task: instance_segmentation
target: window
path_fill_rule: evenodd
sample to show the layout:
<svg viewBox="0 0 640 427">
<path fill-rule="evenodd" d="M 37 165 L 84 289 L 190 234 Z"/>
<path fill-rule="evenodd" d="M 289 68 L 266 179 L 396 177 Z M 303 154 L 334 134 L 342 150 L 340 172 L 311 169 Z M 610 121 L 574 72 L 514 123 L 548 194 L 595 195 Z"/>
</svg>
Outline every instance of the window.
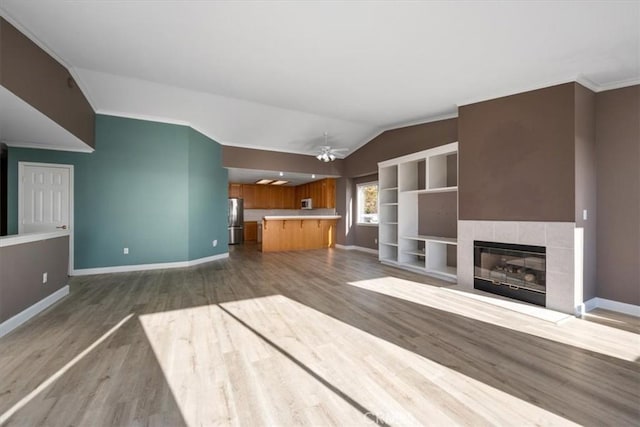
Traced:
<svg viewBox="0 0 640 427">
<path fill-rule="evenodd" d="M 358 208 L 357 213 L 357 224 L 378 224 L 378 182 L 361 183 L 357 185 L 357 204 Z"/>
</svg>

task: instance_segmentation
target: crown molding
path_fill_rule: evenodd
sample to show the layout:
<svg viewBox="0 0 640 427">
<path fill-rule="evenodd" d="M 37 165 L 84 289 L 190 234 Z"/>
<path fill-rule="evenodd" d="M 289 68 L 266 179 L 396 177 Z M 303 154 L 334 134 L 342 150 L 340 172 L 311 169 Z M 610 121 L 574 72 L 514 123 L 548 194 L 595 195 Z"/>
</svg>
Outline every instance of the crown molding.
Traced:
<svg viewBox="0 0 640 427">
<path fill-rule="evenodd" d="M 564 84 L 571 83 L 578 83 L 596 93 L 640 84 L 640 77 L 620 81 L 606 84 L 599 84 L 594 82 L 583 75 L 579 75 L 573 78 L 562 80 L 551 80 L 541 83 L 533 85 L 523 86 L 513 90 L 495 92 L 490 95 L 481 96 L 476 98 L 470 98 L 459 103 L 456 105 L 459 107 L 500 98 L 519 94 Z"/>
<path fill-rule="evenodd" d="M 1 140 L 9 147 L 17 148 L 38 149 L 43 150 L 62 151 L 71 152 L 88 153 L 92 153 L 96 150 L 88 146 L 86 148 L 80 147 L 72 147 L 60 146 L 28 142 L 13 141 L 7 140 Z"/>
</svg>

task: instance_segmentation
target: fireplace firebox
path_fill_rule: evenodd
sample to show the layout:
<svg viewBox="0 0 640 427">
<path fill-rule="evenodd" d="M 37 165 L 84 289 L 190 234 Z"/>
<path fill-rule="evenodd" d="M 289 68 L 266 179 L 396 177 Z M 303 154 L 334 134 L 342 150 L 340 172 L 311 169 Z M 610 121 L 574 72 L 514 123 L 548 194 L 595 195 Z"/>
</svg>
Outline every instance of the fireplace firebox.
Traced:
<svg viewBox="0 0 640 427">
<path fill-rule="evenodd" d="M 542 306 L 546 306 L 546 251 L 544 247 L 480 241 L 474 241 L 474 288 L 488 292 L 512 298 Z"/>
</svg>

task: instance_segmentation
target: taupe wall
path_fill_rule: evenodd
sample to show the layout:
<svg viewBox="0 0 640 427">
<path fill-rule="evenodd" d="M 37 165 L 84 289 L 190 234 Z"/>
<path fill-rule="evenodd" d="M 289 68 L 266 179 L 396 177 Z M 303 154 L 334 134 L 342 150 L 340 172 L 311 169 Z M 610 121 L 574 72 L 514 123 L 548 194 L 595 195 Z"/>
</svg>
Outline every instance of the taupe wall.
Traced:
<svg viewBox="0 0 640 427">
<path fill-rule="evenodd" d="M 55 60 L 4 19 L 0 17 L 0 84 L 44 114 L 77 137 L 91 147 L 95 147 L 94 136 L 95 114 L 84 95 L 73 80 L 67 69 Z"/>
<path fill-rule="evenodd" d="M 575 217 L 574 205 L 575 172 L 574 158 L 574 83 L 561 85 L 460 107 L 458 120 L 459 146 L 459 219 L 464 220 L 547 221 L 562 221 L 573 222 Z"/>
<path fill-rule="evenodd" d="M 447 144 L 458 140 L 458 134 L 457 119 L 453 118 L 424 124 L 389 130 L 384 132 L 350 155 L 345 160 L 345 176 L 354 177 L 377 173 L 378 168 L 377 163 L 386 160 Z"/>
<path fill-rule="evenodd" d="M 323 175 L 340 176 L 344 176 L 344 160 L 338 159 L 333 162 L 322 162 L 317 160 L 314 156 L 262 150 L 228 146 L 222 145 L 223 167 L 262 170 L 272 170 L 302 173 L 313 173 Z"/>
<path fill-rule="evenodd" d="M 596 157 L 595 134 L 595 94 L 591 91 L 578 84 L 575 84 L 575 217 L 576 227 L 582 228 L 584 235 L 583 274 L 583 297 L 585 301 L 596 297 L 596 263 L 597 259 L 596 248 L 597 201 L 596 197 Z M 583 220 L 583 212 L 586 208 L 587 212 L 587 220 Z"/>
<path fill-rule="evenodd" d="M 336 185 L 336 213 L 342 217 L 337 224 L 337 229 L 336 242 L 341 245 L 353 245 L 355 233 L 353 229 L 353 214 L 348 208 L 351 199 L 355 204 L 355 200 L 353 194 L 353 180 L 345 177 L 337 178 Z"/>
<path fill-rule="evenodd" d="M 632 304 L 640 305 L 640 86 L 637 86 L 597 93 L 596 100 L 597 197 L 598 222 L 597 227 L 597 293 L 599 297 Z"/>
<path fill-rule="evenodd" d="M 67 284 L 67 280 L 69 248 L 69 240 L 68 236 L 5 247 L 0 248 L 0 270 L 2 274 L 2 280 L 0 284 L 0 322 L 3 322 L 63 287 Z M 44 272 L 48 272 L 48 280 L 47 284 L 42 284 L 42 276 Z"/>
<path fill-rule="evenodd" d="M 357 225 L 357 185 L 363 183 L 378 181 L 378 173 L 351 179 L 352 185 L 351 191 L 353 195 L 352 212 L 353 224 L 350 232 L 353 234 L 353 244 L 360 247 L 368 248 L 377 250 L 378 246 L 376 240 L 378 237 L 378 226 L 364 225 Z"/>
</svg>

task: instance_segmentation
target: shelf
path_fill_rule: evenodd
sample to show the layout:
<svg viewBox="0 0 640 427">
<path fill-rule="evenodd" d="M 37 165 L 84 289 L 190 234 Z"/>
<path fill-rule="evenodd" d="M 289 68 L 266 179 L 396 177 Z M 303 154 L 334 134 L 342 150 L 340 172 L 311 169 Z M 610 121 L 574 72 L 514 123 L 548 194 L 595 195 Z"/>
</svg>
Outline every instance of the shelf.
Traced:
<svg viewBox="0 0 640 427">
<path fill-rule="evenodd" d="M 449 192 L 453 192 L 457 191 L 458 187 L 456 186 L 452 186 L 454 187 L 446 187 L 431 189 L 426 189 L 410 190 L 400 192 L 403 194 L 425 194 L 434 193 Z"/>
<path fill-rule="evenodd" d="M 425 193 L 431 193 L 450 192 L 454 192 L 458 190 L 458 187 L 456 186 L 453 186 L 449 187 L 444 187 L 428 189 L 422 192 Z"/>
<path fill-rule="evenodd" d="M 457 157 L 458 143 L 454 142 L 378 163 L 380 220 L 378 239 L 379 243 L 379 257 L 382 262 L 421 274 L 429 274 L 444 280 L 455 282 L 457 277 L 455 265 L 457 256 L 457 238 L 437 234 L 446 233 L 450 222 L 456 221 L 458 182 Z M 439 219 L 432 217 L 425 211 L 433 207 L 438 215 L 446 216 L 447 224 L 438 224 Z M 420 231 L 426 234 L 420 236 Z M 429 206 L 425 207 L 427 201 Z"/>
<path fill-rule="evenodd" d="M 457 278 L 457 271 L 456 267 L 446 266 L 444 267 L 427 269 L 427 272 L 436 274 L 448 277 L 455 279 Z"/>
<path fill-rule="evenodd" d="M 425 264 L 424 260 L 420 261 L 421 260 L 414 260 L 412 261 L 407 261 L 398 263 L 399 265 L 411 267 L 420 269 L 424 271 L 426 270 L 425 268 Z"/>
<path fill-rule="evenodd" d="M 437 236 L 418 235 L 416 236 L 402 236 L 403 239 L 425 241 L 448 244 L 457 244 L 457 238 L 452 238 Z"/>
<path fill-rule="evenodd" d="M 402 251 L 402 253 L 406 254 L 419 256 L 423 257 L 425 256 L 425 252 L 415 251 Z"/>
</svg>

